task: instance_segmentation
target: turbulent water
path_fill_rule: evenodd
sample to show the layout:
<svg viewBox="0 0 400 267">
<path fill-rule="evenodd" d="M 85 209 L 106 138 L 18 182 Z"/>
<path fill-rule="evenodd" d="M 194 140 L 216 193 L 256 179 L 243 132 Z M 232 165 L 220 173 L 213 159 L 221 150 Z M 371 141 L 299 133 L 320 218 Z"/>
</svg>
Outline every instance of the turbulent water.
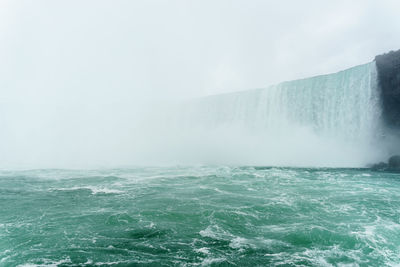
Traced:
<svg viewBox="0 0 400 267">
<path fill-rule="evenodd" d="M 56 170 L 0 171 L 0 266 L 132 266 L 148 264 L 155 266 L 233 265 L 320 266 L 399 266 L 400 259 L 400 175 L 395 173 L 373 172 L 367 169 L 330 169 L 231 167 L 177 167 L 173 168 L 144 168 L 80 171 Z"/>
<path fill-rule="evenodd" d="M 139 266 L 144 265 L 161 266 L 230 265 L 243 266 L 400 266 L 400 174 L 385 172 L 373 172 L 368 169 L 232 167 L 221 166 L 345 166 L 358 167 L 383 159 L 385 154 L 382 144 L 381 103 L 378 92 L 375 63 L 373 62 L 333 74 L 283 83 L 263 89 L 208 97 L 192 101 L 180 107 L 178 112 L 156 114 L 155 119 L 137 128 L 143 138 L 130 137 L 140 157 L 154 164 L 166 159 L 183 164 L 205 164 L 201 167 L 175 167 L 87 170 L 60 170 L 0 171 L 0 266 Z"/>
</svg>

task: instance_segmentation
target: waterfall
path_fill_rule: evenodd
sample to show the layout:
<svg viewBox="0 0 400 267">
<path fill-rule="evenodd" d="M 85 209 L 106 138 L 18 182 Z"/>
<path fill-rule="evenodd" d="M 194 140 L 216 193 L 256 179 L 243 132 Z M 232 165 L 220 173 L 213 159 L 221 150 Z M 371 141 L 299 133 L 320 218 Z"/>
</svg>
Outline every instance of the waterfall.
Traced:
<svg viewBox="0 0 400 267">
<path fill-rule="evenodd" d="M 376 70 L 375 63 L 371 62 L 337 73 L 281 83 L 264 89 L 259 89 L 206 97 L 191 102 L 185 105 L 182 118 L 191 125 L 202 125 L 209 128 L 216 128 L 232 124 L 239 125 L 251 129 L 279 132 L 286 132 L 295 126 L 311 128 L 317 135 L 339 138 L 351 141 L 372 141 L 379 131 L 381 111 L 379 95 L 377 88 Z"/>
<path fill-rule="evenodd" d="M 379 159 L 383 154 L 378 143 L 382 134 L 380 94 L 378 90 L 376 64 L 372 62 L 332 74 L 285 82 L 265 88 L 210 96 L 189 101 L 180 107 L 175 125 L 180 131 L 179 143 L 186 143 L 185 148 L 197 151 L 207 163 L 222 163 L 275 165 L 310 166 L 362 167 Z"/>
<path fill-rule="evenodd" d="M 387 158 L 386 146 L 382 144 L 384 139 L 381 100 L 377 79 L 377 72 L 375 61 L 336 73 L 286 82 L 264 88 L 210 96 L 189 100 L 175 107 L 173 113 L 165 112 L 155 112 L 154 127 L 145 131 L 140 146 L 149 151 L 147 157 L 161 162 L 177 164 L 215 164 L 316 167 L 365 167 L 369 164 L 378 162 Z"/>
</svg>

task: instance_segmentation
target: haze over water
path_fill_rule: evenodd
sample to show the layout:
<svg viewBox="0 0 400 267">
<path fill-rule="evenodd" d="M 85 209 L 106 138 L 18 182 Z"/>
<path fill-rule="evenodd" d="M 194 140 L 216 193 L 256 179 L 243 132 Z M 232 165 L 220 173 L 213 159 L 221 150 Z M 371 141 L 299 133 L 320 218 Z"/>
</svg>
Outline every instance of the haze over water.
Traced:
<svg viewBox="0 0 400 267">
<path fill-rule="evenodd" d="M 400 266 L 400 184 L 399 173 L 373 171 L 365 167 L 398 153 L 398 145 L 382 120 L 382 108 L 374 56 L 398 48 L 400 41 L 400 3 L 396 0 L 372 1 L 257 1 L 188 1 L 174 0 L 118 1 L 93 0 L 49 1 L 1 0 L 0 5 L 0 266 L 235 266 Z"/>
<path fill-rule="evenodd" d="M 232 136 L 231 140 L 214 160 L 195 156 L 200 154 L 190 148 L 190 142 L 181 142 L 182 152 L 176 155 L 170 152 L 176 148 L 168 145 L 183 134 L 178 131 L 155 127 L 167 121 L 160 116 L 167 107 L 199 97 L 255 88 L 266 88 L 280 82 L 335 72 L 372 61 L 374 56 L 398 48 L 400 25 L 397 11 L 400 5 L 396 0 L 374 1 L 338 1 L 334 2 L 310 0 L 303 3 L 267 1 L 244 3 L 240 1 L 168 1 L 119 1 L 111 3 L 107 1 L 70 1 L 63 3 L 41 0 L 35 2 L 3 0 L 0 5 L 0 163 L 2 168 L 86 168 L 187 163 L 186 159 L 191 157 L 191 164 L 249 164 L 244 158 L 228 159 L 242 149 L 249 155 L 251 150 L 239 145 L 234 153 L 227 148 L 253 137 Z M 217 134 L 209 133 L 209 138 L 194 138 L 201 148 L 215 140 L 224 139 L 227 133 Z M 298 164 L 305 155 L 297 155 L 292 163 L 309 166 L 330 164 L 313 164 L 313 155 L 305 164 Z M 358 166 L 365 162 L 358 155 L 349 166 Z M 264 164 L 294 165 L 283 160 Z M 265 155 L 261 153 L 254 161 L 262 162 Z M 302 134 L 291 139 L 300 144 Z M 308 148 L 317 149 L 318 143 L 309 143 Z M 189 133 L 180 140 L 191 139 Z M 217 154 L 211 149 L 207 154 Z"/>
</svg>

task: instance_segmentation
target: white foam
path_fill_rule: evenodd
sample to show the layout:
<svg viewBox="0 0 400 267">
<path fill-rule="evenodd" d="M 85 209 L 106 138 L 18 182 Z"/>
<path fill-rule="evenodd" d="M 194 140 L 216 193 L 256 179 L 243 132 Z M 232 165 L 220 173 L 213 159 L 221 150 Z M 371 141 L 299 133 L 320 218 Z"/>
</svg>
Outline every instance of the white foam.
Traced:
<svg viewBox="0 0 400 267">
<path fill-rule="evenodd" d="M 244 238 L 238 237 L 234 238 L 230 243 L 229 246 L 232 248 L 237 249 L 249 246 L 248 240 Z"/>
<path fill-rule="evenodd" d="M 44 262 L 46 263 L 40 264 L 27 263 L 25 264 L 19 265 L 16 267 L 56 267 L 62 264 L 71 263 L 71 261 L 69 257 L 67 258 L 62 260 L 56 261 L 52 261 L 48 259 L 44 259 Z"/>
<path fill-rule="evenodd" d="M 226 261 L 226 259 L 224 258 L 207 258 L 203 260 L 201 264 L 202 266 L 206 266 L 211 265 L 216 263 L 220 263 Z"/>
<path fill-rule="evenodd" d="M 125 192 L 120 190 L 114 189 L 110 189 L 105 187 L 87 186 L 74 186 L 76 187 L 64 188 L 52 188 L 48 190 L 51 191 L 67 191 L 86 190 L 90 190 L 93 195 L 98 194 L 119 194 Z"/>
<path fill-rule="evenodd" d="M 206 254 L 208 254 L 206 255 L 210 254 L 210 252 L 208 248 L 204 247 L 197 249 L 195 249 L 195 252 Z"/>
<path fill-rule="evenodd" d="M 217 225 L 210 225 L 204 230 L 202 230 L 198 233 L 203 237 L 207 237 L 219 240 L 226 240 L 234 238 L 234 236 L 228 232 L 222 229 Z"/>
</svg>

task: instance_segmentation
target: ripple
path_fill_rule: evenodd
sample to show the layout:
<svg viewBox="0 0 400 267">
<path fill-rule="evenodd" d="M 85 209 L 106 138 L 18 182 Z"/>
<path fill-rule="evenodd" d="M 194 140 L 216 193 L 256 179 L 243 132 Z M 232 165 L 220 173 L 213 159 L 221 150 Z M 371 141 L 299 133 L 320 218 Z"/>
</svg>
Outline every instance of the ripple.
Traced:
<svg viewBox="0 0 400 267">
<path fill-rule="evenodd" d="M 118 169 L 85 171 L 44 170 L 3 173 L 0 180 L 2 211 L 0 215 L 0 266 L 50 266 L 161 265 L 250 265 L 351 266 L 395 266 L 400 264 L 400 184 L 398 179 L 391 174 L 370 172 L 364 169 L 315 169 L 239 167 L 199 167 Z"/>
</svg>

